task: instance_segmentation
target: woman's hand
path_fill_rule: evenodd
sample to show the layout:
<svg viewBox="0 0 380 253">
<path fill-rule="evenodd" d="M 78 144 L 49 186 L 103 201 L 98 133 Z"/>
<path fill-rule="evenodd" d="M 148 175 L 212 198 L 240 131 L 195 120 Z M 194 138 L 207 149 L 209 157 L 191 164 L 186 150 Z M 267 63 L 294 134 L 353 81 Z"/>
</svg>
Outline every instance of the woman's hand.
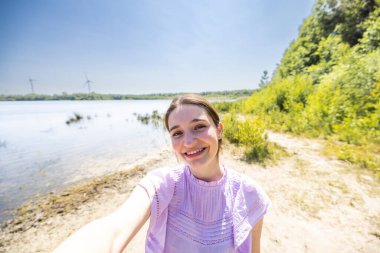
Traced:
<svg viewBox="0 0 380 253">
<path fill-rule="evenodd" d="M 59 247 L 55 249 L 53 253 L 61 253 L 65 252 L 69 253 L 102 252 L 110 252 L 114 253 L 123 251 L 124 249 L 135 235 L 142 227 L 149 217 L 150 213 L 151 202 L 144 188 L 137 186 L 133 191 L 127 201 L 113 213 L 103 218 L 94 221 L 86 225 L 66 239 Z"/>
</svg>

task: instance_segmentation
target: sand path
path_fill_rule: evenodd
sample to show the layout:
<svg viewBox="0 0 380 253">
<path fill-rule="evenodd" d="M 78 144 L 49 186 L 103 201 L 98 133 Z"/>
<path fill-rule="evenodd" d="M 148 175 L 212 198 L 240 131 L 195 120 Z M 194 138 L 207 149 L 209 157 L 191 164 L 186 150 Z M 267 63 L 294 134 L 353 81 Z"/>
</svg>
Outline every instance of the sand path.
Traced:
<svg viewBox="0 0 380 253">
<path fill-rule="evenodd" d="M 262 237 L 262 252 L 290 252 L 294 253 L 303 252 L 379 252 L 380 246 L 380 181 L 371 173 L 357 170 L 347 163 L 333 159 L 327 158 L 320 153 L 324 145 L 323 141 L 302 138 L 269 132 L 269 140 L 283 146 L 291 155 L 282 159 L 276 165 L 264 166 L 249 164 L 241 160 L 241 153 L 238 148 L 226 147 L 223 152 L 224 163 L 229 167 L 246 174 L 254 179 L 265 189 L 272 201 L 272 206 L 265 219 Z M 51 252 L 53 248 L 71 233 L 90 221 L 110 213 L 123 203 L 132 189 L 147 171 L 162 166 L 173 166 L 178 163 L 171 151 L 167 150 L 155 157 L 142 161 L 139 167 L 141 172 L 113 185 L 103 188 L 90 200 L 76 206 L 75 210 L 71 210 L 52 215 L 47 219 L 24 224 L 14 224 L 2 229 L 0 240 L 0 252 Z M 134 253 L 144 252 L 144 241 L 147 228 L 147 223 L 124 252 Z"/>
</svg>

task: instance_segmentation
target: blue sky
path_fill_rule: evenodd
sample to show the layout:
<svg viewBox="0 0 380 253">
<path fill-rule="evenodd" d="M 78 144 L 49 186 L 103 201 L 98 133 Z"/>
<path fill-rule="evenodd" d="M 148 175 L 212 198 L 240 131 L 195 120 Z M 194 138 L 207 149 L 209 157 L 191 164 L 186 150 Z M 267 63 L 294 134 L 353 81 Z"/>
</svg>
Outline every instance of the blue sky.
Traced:
<svg viewBox="0 0 380 253">
<path fill-rule="evenodd" d="M 119 0 L 96 0 L 92 1 L 76 0 L 1 0 L 0 5 L 0 94 L 25 94 L 31 91 L 28 79 L 33 78 L 36 93 L 49 94 L 67 92 L 87 92 L 85 74 L 93 81 L 92 88 L 97 93 L 108 93 L 138 94 L 164 92 L 193 92 L 257 88 L 262 73 L 265 69 L 272 73 L 290 42 L 297 37 L 298 29 L 302 22 L 311 12 L 314 0 L 221 0 L 215 1 Z"/>
</svg>

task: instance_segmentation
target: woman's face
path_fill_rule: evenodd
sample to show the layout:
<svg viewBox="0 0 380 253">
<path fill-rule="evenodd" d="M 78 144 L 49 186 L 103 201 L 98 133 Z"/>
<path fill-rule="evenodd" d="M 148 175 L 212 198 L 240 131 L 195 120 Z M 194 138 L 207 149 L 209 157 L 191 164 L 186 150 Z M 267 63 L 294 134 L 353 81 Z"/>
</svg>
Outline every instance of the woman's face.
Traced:
<svg viewBox="0 0 380 253">
<path fill-rule="evenodd" d="M 222 125 L 216 126 L 215 125 L 211 118 L 203 108 L 195 105 L 181 105 L 173 110 L 169 116 L 168 121 L 169 131 L 171 138 L 173 148 L 177 155 L 182 159 L 192 168 L 201 168 L 211 166 L 217 166 L 218 162 L 218 140 L 222 138 Z"/>
</svg>

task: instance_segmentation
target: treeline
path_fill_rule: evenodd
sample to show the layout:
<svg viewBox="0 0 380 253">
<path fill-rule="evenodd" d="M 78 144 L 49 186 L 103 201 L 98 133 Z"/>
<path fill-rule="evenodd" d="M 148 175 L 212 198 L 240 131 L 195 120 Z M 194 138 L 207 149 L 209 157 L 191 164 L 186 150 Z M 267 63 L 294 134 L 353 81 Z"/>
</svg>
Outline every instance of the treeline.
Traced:
<svg viewBox="0 0 380 253">
<path fill-rule="evenodd" d="M 48 95 L 40 94 L 36 94 L 32 93 L 24 95 L 0 95 L 0 101 L 32 101 L 55 100 L 131 100 L 154 99 L 172 99 L 176 96 L 185 93 L 160 93 L 148 94 L 134 95 L 112 94 L 86 93 L 77 93 L 69 94 L 65 92 L 61 94 Z M 210 99 L 219 100 L 234 100 L 248 97 L 253 94 L 253 90 L 243 89 L 245 90 L 212 91 L 198 93 Z"/>
<path fill-rule="evenodd" d="M 380 39 L 380 0 L 317 0 L 310 16 L 306 19 L 300 28 L 298 38 L 290 44 L 284 55 L 269 84 L 261 89 L 243 102 L 235 103 L 231 105 L 221 104 L 221 109 L 228 111 L 238 111 L 261 118 L 270 129 L 327 138 L 335 142 L 330 148 L 342 159 L 357 163 L 364 167 L 372 169 L 380 175 Z"/>
</svg>

